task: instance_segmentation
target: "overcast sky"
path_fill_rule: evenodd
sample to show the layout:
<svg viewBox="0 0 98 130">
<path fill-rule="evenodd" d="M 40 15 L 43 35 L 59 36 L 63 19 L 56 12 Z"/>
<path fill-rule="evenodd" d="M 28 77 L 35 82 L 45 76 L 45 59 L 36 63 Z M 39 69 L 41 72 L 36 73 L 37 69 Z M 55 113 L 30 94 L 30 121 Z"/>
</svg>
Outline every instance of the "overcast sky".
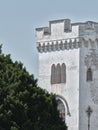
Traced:
<svg viewBox="0 0 98 130">
<path fill-rule="evenodd" d="M 0 0 L 0 41 L 3 45 L 3 51 L 6 55 L 10 53 L 13 60 L 13 61 L 17 60 L 22 62 L 29 72 L 32 73 L 37 77 L 38 73 L 38 54 L 36 48 L 35 28 L 36 28 L 44 26 L 48 26 L 48 21 L 52 20 L 69 18 L 73 22 L 77 22 L 94 21 L 98 22 L 98 0 Z"/>
</svg>

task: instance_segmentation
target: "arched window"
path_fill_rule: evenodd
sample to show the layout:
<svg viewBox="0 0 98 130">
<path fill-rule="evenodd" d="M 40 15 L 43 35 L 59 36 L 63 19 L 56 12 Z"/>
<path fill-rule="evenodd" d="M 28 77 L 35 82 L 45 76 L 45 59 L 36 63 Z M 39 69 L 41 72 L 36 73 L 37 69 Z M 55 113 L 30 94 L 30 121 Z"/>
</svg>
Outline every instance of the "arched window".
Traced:
<svg viewBox="0 0 98 130">
<path fill-rule="evenodd" d="M 57 101 L 57 109 L 59 110 L 59 114 L 63 121 L 65 121 L 65 107 L 63 103 L 59 98 Z"/>
<path fill-rule="evenodd" d="M 55 84 L 56 82 L 56 66 L 53 64 L 51 68 L 51 84 Z"/>
<path fill-rule="evenodd" d="M 61 68 L 60 64 L 57 64 L 56 73 L 57 71 L 56 75 L 57 73 L 56 78 L 56 83 L 61 83 Z"/>
<path fill-rule="evenodd" d="M 64 63 L 61 65 L 58 63 L 57 65 L 53 64 L 51 67 L 51 84 L 57 84 L 62 83 L 66 83 L 66 67 Z"/>
<path fill-rule="evenodd" d="M 88 68 L 87 73 L 87 81 L 92 81 L 92 75 L 93 77 L 92 72 L 91 68 Z"/>
<path fill-rule="evenodd" d="M 66 67 L 64 63 L 63 63 L 61 67 L 61 83 L 65 83 L 66 81 Z"/>
</svg>

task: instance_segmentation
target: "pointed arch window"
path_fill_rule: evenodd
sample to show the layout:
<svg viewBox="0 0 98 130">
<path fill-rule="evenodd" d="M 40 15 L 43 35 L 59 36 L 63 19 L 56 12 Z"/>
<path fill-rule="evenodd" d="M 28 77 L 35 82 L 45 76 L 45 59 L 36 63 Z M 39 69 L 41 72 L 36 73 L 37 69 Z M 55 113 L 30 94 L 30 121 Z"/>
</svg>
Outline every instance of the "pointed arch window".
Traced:
<svg viewBox="0 0 98 130">
<path fill-rule="evenodd" d="M 56 83 L 61 83 L 61 68 L 60 64 L 57 64 L 56 71 L 57 72 L 56 79 L 57 77 Z"/>
<path fill-rule="evenodd" d="M 90 68 L 88 68 L 87 73 L 87 81 L 92 81 L 93 76 L 92 71 L 92 69 Z"/>
<path fill-rule="evenodd" d="M 57 101 L 57 108 L 59 112 L 59 114 L 63 121 L 65 121 L 65 107 L 63 102 L 59 99 Z"/>
<path fill-rule="evenodd" d="M 55 84 L 56 80 L 56 67 L 54 63 L 51 68 L 51 84 Z"/>
<path fill-rule="evenodd" d="M 63 62 L 61 69 L 61 83 L 65 83 L 66 81 L 66 67 L 64 63 Z"/>
<path fill-rule="evenodd" d="M 60 65 L 59 62 L 56 66 L 54 63 L 51 67 L 51 84 L 57 84 L 62 83 L 66 83 L 66 65 L 64 63 Z"/>
</svg>

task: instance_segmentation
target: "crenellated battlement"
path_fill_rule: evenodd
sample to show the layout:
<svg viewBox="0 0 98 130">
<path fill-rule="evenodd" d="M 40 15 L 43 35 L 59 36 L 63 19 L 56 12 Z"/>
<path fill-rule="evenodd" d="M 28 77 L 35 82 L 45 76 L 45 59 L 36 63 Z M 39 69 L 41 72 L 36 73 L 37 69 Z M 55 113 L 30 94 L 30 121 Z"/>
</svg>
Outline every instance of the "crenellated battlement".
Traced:
<svg viewBox="0 0 98 130">
<path fill-rule="evenodd" d="M 59 38 L 59 39 L 64 37 L 68 38 L 71 37 L 69 38 L 74 37 L 76 37 L 74 36 L 78 37 L 77 34 L 78 34 L 77 30 L 78 32 L 78 27 L 75 26 L 75 29 L 74 26 L 71 25 L 71 21 L 69 19 L 65 19 L 63 20 L 58 20 L 50 21 L 49 23 L 49 27 L 46 27 L 36 28 L 37 41 L 49 39 L 55 40 L 55 38 Z"/>
<path fill-rule="evenodd" d="M 71 32 L 72 28 L 71 27 L 71 23 L 70 19 L 63 19 L 65 20 L 61 20 L 49 21 L 49 27 L 38 28 L 35 30 L 39 30 L 42 29 L 43 31 L 43 35 L 53 35 L 59 32 L 58 31 L 62 32 L 61 33 L 67 32 L 65 33 Z M 56 27 L 55 28 L 55 26 L 56 26 Z"/>
<path fill-rule="evenodd" d="M 98 44 L 95 43 L 98 43 L 96 39 L 98 39 L 98 23 L 92 21 L 88 21 L 83 23 L 71 23 L 71 20 L 69 19 L 61 19 L 63 20 L 58 20 L 50 21 L 49 23 L 49 27 L 45 27 L 39 28 L 36 29 L 37 42 L 37 47 L 39 52 L 44 52 L 57 50 L 61 50 L 73 48 L 76 48 L 84 45 L 85 47 L 90 45 L 91 46 L 92 46 L 96 44 L 97 47 Z"/>
<path fill-rule="evenodd" d="M 71 22 L 70 19 L 63 19 L 63 20 L 54 20 L 54 21 L 49 21 L 49 27 L 36 28 L 36 30 L 38 33 L 42 32 L 43 33 L 43 35 L 52 35 L 53 33 L 57 33 L 57 31 L 60 31 L 60 32 L 62 31 L 62 32 L 70 32 L 71 31 Z M 60 31 L 60 30 L 62 30 Z M 55 29 L 56 29 L 56 30 Z"/>
</svg>

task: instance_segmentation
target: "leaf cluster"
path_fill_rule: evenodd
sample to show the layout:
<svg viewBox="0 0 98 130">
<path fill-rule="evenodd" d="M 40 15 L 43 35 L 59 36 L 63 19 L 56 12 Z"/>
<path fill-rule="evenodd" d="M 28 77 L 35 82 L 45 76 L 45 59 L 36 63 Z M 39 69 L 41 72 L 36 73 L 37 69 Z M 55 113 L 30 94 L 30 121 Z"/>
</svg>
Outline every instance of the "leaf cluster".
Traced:
<svg viewBox="0 0 98 130">
<path fill-rule="evenodd" d="M 42 89 L 37 86 L 37 81 L 38 80 L 34 79 L 34 76 L 29 74 L 26 70 L 26 69 L 21 62 L 13 62 L 10 57 L 10 55 L 5 55 L 1 53 L 0 54 L 0 130 L 66 130 L 66 127 L 64 123 L 60 118 L 59 116 L 59 112 L 57 110 L 57 104 L 55 99 L 55 95 L 49 93 Z"/>
</svg>

